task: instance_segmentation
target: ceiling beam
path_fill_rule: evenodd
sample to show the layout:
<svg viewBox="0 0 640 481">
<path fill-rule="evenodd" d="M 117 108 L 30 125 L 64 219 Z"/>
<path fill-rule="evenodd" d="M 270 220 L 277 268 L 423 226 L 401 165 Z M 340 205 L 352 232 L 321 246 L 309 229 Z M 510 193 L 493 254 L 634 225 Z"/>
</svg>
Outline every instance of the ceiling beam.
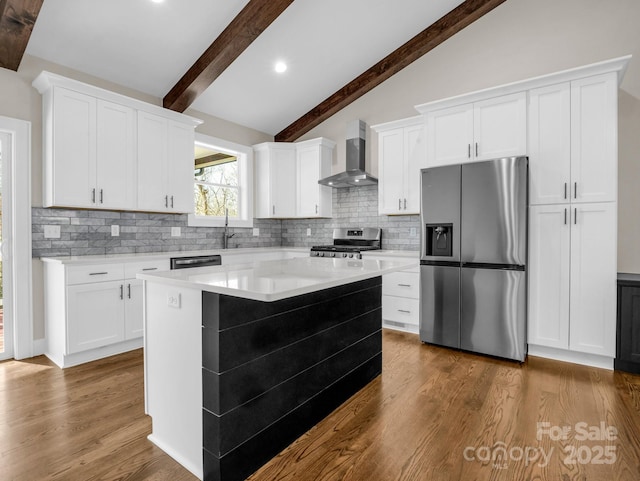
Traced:
<svg viewBox="0 0 640 481">
<path fill-rule="evenodd" d="M 163 107 L 183 113 L 213 82 L 293 1 L 294 0 L 251 0 L 240 12 L 163 99 Z"/>
<path fill-rule="evenodd" d="M 0 0 L 0 67 L 12 70 L 17 71 L 24 54 L 36 20 L 42 6 L 43 0 Z"/>
<path fill-rule="evenodd" d="M 404 68 L 430 51 L 502 3 L 507 0 L 467 0 L 417 35 L 352 81 L 333 94 L 297 120 L 284 129 L 275 136 L 275 141 L 284 142 L 293 142 L 303 135 Z"/>
</svg>

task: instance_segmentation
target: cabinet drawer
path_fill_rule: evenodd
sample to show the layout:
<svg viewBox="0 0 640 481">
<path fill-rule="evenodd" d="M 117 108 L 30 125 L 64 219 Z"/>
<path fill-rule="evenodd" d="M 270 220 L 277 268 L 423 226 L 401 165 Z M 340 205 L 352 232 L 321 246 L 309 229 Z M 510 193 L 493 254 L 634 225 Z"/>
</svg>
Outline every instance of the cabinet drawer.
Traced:
<svg viewBox="0 0 640 481">
<path fill-rule="evenodd" d="M 67 284 L 70 285 L 118 280 L 122 280 L 124 276 L 124 266 L 120 263 L 113 263 L 109 264 L 99 264 L 75 266 L 71 266 L 67 267 Z"/>
<path fill-rule="evenodd" d="M 138 273 L 144 273 L 169 270 L 170 266 L 168 258 L 161 260 L 154 260 L 130 262 L 124 264 L 124 278 L 128 279 L 135 278 Z"/>
<path fill-rule="evenodd" d="M 417 272 L 398 271 L 383 275 L 383 294 L 386 295 L 397 296 L 415 299 L 419 299 L 419 273 Z"/>
<path fill-rule="evenodd" d="M 385 295 L 382 295 L 382 316 L 383 320 L 389 320 L 406 324 L 410 324 L 419 325 L 419 300 Z"/>
</svg>

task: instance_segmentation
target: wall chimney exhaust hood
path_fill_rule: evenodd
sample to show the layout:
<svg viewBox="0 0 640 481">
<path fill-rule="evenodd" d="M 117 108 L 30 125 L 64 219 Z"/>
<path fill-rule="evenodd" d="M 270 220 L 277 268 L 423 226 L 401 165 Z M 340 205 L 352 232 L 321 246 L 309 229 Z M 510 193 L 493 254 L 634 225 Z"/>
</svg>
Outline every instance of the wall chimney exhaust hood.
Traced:
<svg viewBox="0 0 640 481">
<path fill-rule="evenodd" d="M 378 183 L 377 179 L 369 174 L 365 170 L 365 146 L 366 130 L 367 126 L 365 122 L 361 120 L 355 120 L 347 123 L 346 158 L 346 170 L 338 174 L 319 180 L 318 184 L 325 185 L 335 188 L 342 188 L 358 186 L 373 185 Z"/>
</svg>

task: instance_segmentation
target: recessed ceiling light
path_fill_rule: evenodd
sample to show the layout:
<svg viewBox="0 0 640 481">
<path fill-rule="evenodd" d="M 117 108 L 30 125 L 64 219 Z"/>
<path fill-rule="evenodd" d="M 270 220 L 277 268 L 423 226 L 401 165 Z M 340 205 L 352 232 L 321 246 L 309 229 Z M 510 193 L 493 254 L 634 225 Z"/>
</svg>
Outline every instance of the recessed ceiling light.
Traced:
<svg viewBox="0 0 640 481">
<path fill-rule="evenodd" d="M 282 61 L 278 61 L 275 65 L 275 71 L 278 73 L 282 73 L 286 71 L 287 69 L 287 64 Z"/>
</svg>

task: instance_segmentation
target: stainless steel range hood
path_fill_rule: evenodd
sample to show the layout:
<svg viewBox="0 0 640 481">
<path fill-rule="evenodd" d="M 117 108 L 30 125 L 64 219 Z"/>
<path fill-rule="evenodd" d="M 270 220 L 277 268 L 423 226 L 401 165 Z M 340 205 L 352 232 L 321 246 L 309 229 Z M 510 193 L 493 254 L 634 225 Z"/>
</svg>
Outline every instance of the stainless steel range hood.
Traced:
<svg viewBox="0 0 640 481">
<path fill-rule="evenodd" d="M 319 180 L 318 184 L 325 185 L 335 188 L 343 188 L 347 187 L 371 185 L 377 184 L 377 179 L 369 174 L 365 170 L 365 152 L 366 122 L 359 120 L 355 120 L 347 123 L 346 158 L 346 170 L 338 174 Z"/>
</svg>

